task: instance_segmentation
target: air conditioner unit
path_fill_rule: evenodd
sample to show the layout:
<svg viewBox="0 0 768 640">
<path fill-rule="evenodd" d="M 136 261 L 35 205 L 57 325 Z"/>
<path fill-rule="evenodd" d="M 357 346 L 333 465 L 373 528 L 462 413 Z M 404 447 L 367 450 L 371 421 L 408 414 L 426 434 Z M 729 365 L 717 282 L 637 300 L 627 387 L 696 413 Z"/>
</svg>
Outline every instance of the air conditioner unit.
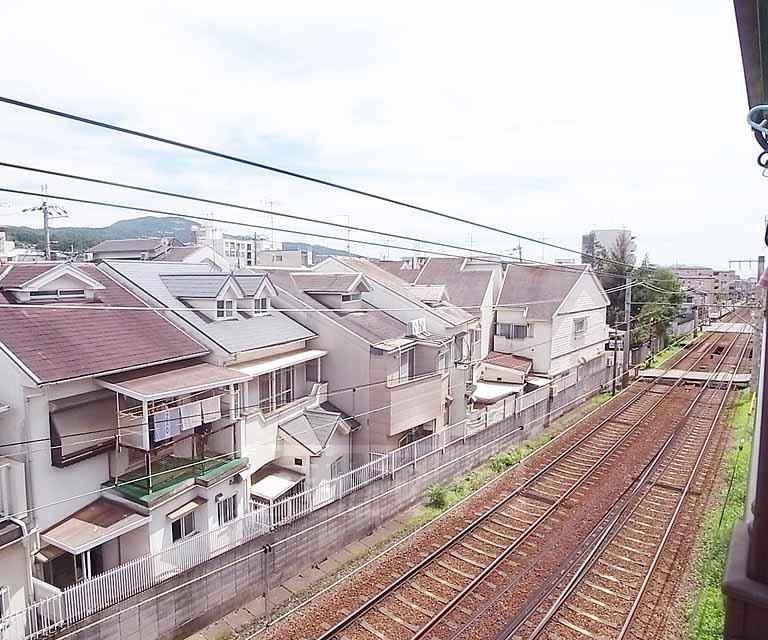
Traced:
<svg viewBox="0 0 768 640">
<path fill-rule="evenodd" d="M 427 333 L 427 327 L 425 318 L 416 318 L 418 319 L 411 320 L 407 322 L 406 336 L 411 337 L 417 337 Z"/>
</svg>

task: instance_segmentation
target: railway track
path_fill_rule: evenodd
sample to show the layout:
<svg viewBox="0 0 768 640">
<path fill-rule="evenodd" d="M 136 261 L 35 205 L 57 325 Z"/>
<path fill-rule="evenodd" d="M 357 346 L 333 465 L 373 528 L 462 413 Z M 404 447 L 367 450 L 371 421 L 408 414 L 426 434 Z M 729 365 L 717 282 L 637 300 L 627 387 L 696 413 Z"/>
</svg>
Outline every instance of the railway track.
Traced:
<svg viewBox="0 0 768 640">
<path fill-rule="evenodd" d="M 716 471 L 716 460 L 710 444 L 717 436 L 717 428 L 733 383 L 723 389 L 703 387 L 686 412 L 687 425 L 667 442 L 630 493 L 597 527 L 591 539 L 569 559 L 560 575 L 537 594 L 525 611 L 518 614 L 497 637 L 501 640 L 569 640 L 653 638 L 659 630 L 651 627 L 652 620 L 648 616 L 640 626 L 636 624 L 643 602 L 653 610 L 668 581 L 676 578 L 668 570 L 653 590 L 651 584 L 676 525 L 686 516 L 684 506 L 699 503 L 705 488 L 704 477 Z M 737 338 L 722 360 L 731 353 L 737 369 L 743 360 L 749 345 Z"/>
<path fill-rule="evenodd" d="M 570 510 L 588 497 L 633 449 L 643 446 L 643 439 L 653 432 L 664 444 L 664 451 L 681 440 L 684 425 L 710 419 L 704 410 L 689 420 L 707 389 L 706 384 L 689 404 L 679 381 L 668 386 L 648 384 L 514 489 L 500 501 L 476 513 L 474 519 L 455 535 L 450 536 L 411 568 L 319 636 L 319 640 L 414 640 L 426 637 L 459 637 L 477 617 L 477 611 L 488 608 L 489 594 L 505 594 L 504 588 L 521 575 L 531 571 L 530 562 L 547 546 L 550 532 L 564 528 Z M 719 334 L 708 334 L 694 349 L 681 354 L 673 366 L 686 366 L 686 371 L 716 371 L 732 366 L 729 354 L 738 343 L 743 355 L 749 342 L 740 334 L 725 338 Z M 662 416 L 668 420 L 669 428 L 657 433 Z M 665 466 L 671 474 L 682 462 Z M 677 451 L 693 451 L 693 446 L 681 447 Z M 719 391 L 725 403 L 726 393 Z"/>
</svg>

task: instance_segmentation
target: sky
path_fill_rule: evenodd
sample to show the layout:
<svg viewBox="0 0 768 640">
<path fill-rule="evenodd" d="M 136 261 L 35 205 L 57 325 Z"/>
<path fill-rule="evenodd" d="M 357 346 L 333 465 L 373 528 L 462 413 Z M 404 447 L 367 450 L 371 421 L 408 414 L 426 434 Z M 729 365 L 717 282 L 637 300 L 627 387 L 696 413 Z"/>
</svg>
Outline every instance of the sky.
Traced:
<svg viewBox="0 0 768 640">
<path fill-rule="evenodd" d="M 759 150 L 745 122 L 747 105 L 732 4 L 720 1 L 574 2 L 328 2 L 319 3 L 183 2 L 109 4 L 84 2 L 1 3 L 0 8 L 0 56 L 3 66 L 0 94 L 205 147 L 382 194 L 498 228 L 578 249 L 582 234 L 593 228 L 629 228 L 654 264 L 693 263 L 726 269 L 729 260 L 752 258 L 765 251 L 762 239 L 768 181 L 754 162 Z M 0 160 L 245 204 L 343 224 L 385 231 L 430 240 L 501 253 L 513 251 L 518 243 L 511 237 L 222 160 L 0 104 Z M 295 230 L 345 235 L 346 231 L 255 214 L 0 168 L 0 187 L 38 192 L 44 182 L 52 195 L 80 197 Z M 101 226 L 140 214 L 65 202 L 70 218 L 56 225 Z M 0 193 L 0 224 L 40 226 L 40 220 L 19 210 L 39 203 L 39 198 Z M 354 240 L 387 241 L 353 231 L 353 252 L 395 257 L 413 249 L 365 247 Z M 524 241 L 523 258 L 550 261 L 569 254 Z M 314 240 L 275 230 L 277 240 Z M 346 241 L 323 243 L 343 248 Z"/>
</svg>

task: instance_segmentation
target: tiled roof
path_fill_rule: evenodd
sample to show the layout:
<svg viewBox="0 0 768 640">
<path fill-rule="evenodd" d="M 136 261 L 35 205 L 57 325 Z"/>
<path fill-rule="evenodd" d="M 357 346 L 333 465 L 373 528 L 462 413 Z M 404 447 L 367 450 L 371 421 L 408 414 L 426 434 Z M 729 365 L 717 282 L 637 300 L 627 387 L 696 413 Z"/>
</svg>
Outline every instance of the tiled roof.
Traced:
<svg viewBox="0 0 768 640">
<path fill-rule="evenodd" d="M 444 285 L 430 284 L 412 284 L 409 288 L 410 293 L 422 301 L 429 303 L 436 303 L 450 299 Z"/>
<path fill-rule="evenodd" d="M 374 345 L 388 339 L 401 337 L 405 335 L 406 325 L 387 313 L 382 311 L 365 312 L 357 314 L 346 312 L 341 313 L 328 310 L 323 314 L 331 318 L 336 322 L 369 343 Z M 274 270 L 269 273 L 270 278 L 277 288 L 283 290 L 301 303 L 310 308 L 323 310 L 327 308 L 304 290 L 303 285 L 298 282 L 293 273 L 282 270 Z M 363 302 L 363 309 L 376 309 L 371 305 Z"/>
<path fill-rule="evenodd" d="M 167 261 L 169 262 L 182 261 L 187 257 L 198 251 L 201 247 L 197 246 L 185 246 L 181 247 L 172 247 L 166 252 L 161 255 L 154 257 L 153 260 L 160 261 Z"/>
<path fill-rule="evenodd" d="M 240 316 L 237 321 L 215 322 L 202 314 L 191 310 L 187 311 L 178 310 L 174 313 L 228 352 L 234 353 L 313 338 L 316 334 L 282 313 L 275 312 L 253 317 Z M 147 261 L 114 260 L 105 262 L 102 266 L 107 272 L 111 269 L 157 300 L 159 304 L 178 309 L 182 304 L 169 290 L 164 281 L 166 276 L 199 275 L 205 277 L 218 275 L 201 271 L 201 265 L 182 263 Z M 234 273 L 242 287 L 250 289 L 255 285 L 249 276 L 263 280 L 265 275 L 243 270 Z"/>
<path fill-rule="evenodd" d="M 421 271 L 418 269 L 403 268 L 403 262 L 398 260 L 394 261 L 389 261 L 381 260 L 376 263 L 380 268 L 408 283 L 413 283 Z"/>
<path fill-rule="evenodd" d="M 397 276 L 395 276 L 368 260 L 360 258 L 340 257 L 329 258 L 335 260 L 358 272 L 362 273 L 368 278 L 396 292 L 401 296 L 414 302 L 449 324 L 455 326 L 461 325 L 473 319 L 475 316 L 457 307 L 455 302 L 433 306 L 426 305 L 413 296 L 409 291 L 409 287 L 407 283 Z"/>
<path fill-rule="evenodd" d="M 483 360 L 483 362 L 510 369 L 518 370 L 527 373 L 532 369 L 532 360 L 530 359 L 519 356 L 491 351 Z"/>
<path fill-rule="evenodd" d="M 88 249 L 88 252 L 102 252 L 125 251 L 149 251 L 162 245 L 163 241 L 159 238 L 149 238 L 145 239 L 136 239 L 106 240 Z"/>
<path fill-rule="evenodd" d="M 294 273 L 293 278 L 302 289 L 309 293 L 346 293 L 350 292 L 359 279 L 359 274 L 343 273 L 332 273 L 308 272 L 306 273 Z"/>
<path fill-rule="evenodd" d="M 172 296 L 179 298 L 215 298 L 230 277 L 230 273 L 209 273 L 201 272 L 199 266 L 190 273 L 161 275 L 160 278 Z"/>
<path fill-rule="evenodd" d="M 570 292 L 588 265 L 575 265 L 566 269 L 556 269 L 545 266 L 511 263 L 507 268 L 497 303 L 499 307 L 518 305 L 528 307 L 527 318 L 533 320 L 550 320 L 557 309 Z"/>
<path fill-rule="evenodd" d="M 156 312 L 132 309 L 107 309 L 103 307 L 145 307 L 142 302 L 91 264 L 76 264 L 76 268 L 103 285 L 105 289 L 97 290 L 95 302 L 70 301 L 70 305 L 81 303 L 84 309 L 60 308 L 59 303 L 49 303 L 42 307 L 33 307 L 23 304 L 0 308 L 0 343 L 30 370 L 39 381 L 44 383 L 132 368 L 207 353 L 206 348 L 185 334 Z M 0 303 L 13 303 L 13 297 L 2 294 L 2 288 L 13 288 L 56 266 L 51 263 L 14 264 L 0 280 Z"/>
<path fill-rule="evenodd" d="M 477 316 L 493 274 L 492 270 L 460 270 L 465 260 L 461 258 L 452 258 L 430 257 L 415 280 L 416 285 L 442 284 L 446 287 L 451 303 Z"/>
</svg>

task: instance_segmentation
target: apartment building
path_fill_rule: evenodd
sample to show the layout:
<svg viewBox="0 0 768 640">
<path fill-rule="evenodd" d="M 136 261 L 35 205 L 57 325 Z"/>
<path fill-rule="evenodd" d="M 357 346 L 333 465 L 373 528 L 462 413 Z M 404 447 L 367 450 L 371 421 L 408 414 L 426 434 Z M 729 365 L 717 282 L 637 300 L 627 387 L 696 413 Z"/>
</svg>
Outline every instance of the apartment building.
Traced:
<svg viewBox="0 0 768 640">
<path fill-rule="evenodd" d="M 370 452 L 384 452 L 409 443 L 443 428 L 449 420 L 450 405 L 464 402 L 463 394 L 454 398 L 448 393 L 454 340 L 452 336 L 430 333 L 425 318 L 417 317 L 421 308 L 411 303 L 415 317 L 407 321 L 398 319 L 391 310 L 383 310 L 374 303 L 374 286 L 365 275 L 350 269 L 342 271 L 272 271 L 269 275 L 279 292 L 274 304 L 285 309 L 285 313 L 316 332 L 315 345 L 327 354 L 321 363 L 328 383 L 328 395 L 336 406 L 355 418 L 359 425 L 352 430 L 353 457 L 356 464 L 369 461 Z"/>
<path fill-rule="evenodd" d="M 704 307 L 716 303 L 716 293 L 720 289 L 716 287 L 717 281 L 714 274 L 714 270 L 708 267 L 696 266 L 686 266 L 676 265 L 669 268 L 677 277 L 681 282 L 681 286 L 686 292 L 685 302 L 700 307 Z M 704 315 L 706 318 L 706 311 Z"/>
<path fill-rule="evenodd" d="M 547 266 L 512 263 L 508 265 L 497 301 L 496 322 L 494 336 L 494 351 L 486 359 L 486 363 L 496 368 L 503 366 L 513 371 L 525 370 L 527 375 L 552 379 L 578 372 L 580 377 L 596 373 L 605 367 L 605 346 L 608 336 L 606 313 L 609 301 L 597 277 L 588 265 L 578 265 L 573 268 L 552 268 Z M 514 358 L 503 358 L 497 354 L 505 354 Z"/>
<path fill-rule="evenodd" d="M 334 398 L 329 398 L 325 362 L 328 352 L 319 346 L 316 332 L 279 311 L 279 295 L 271 276 L 248 270 L 225 273 L 209 273 L 194 265 L 174 263 L 113 261 L 102 264 L 103 269 L 151 306 L 168 310 L 167 319 L 208 348 L 207 362 L 238 373 L 243 378 L 234 384 L 233 401 L 239 417 L 227 446 L 246 461 L 243 475 L 253 502 L 268 503 L 331 479 L 347 471 L 350 465 L 349 433 L 360 426 L 354 418 L 336 407 Z"/>
<path fill-rule="evenodd" d="M 480 359 L 481 345 L 481 325 L 478 317 L 448 301 L 447 290 L 442 294 L 431 287 L 411 287 L 395 276 L 366 259 L 347 257 L 330 257 L 312 268 L 316 272 L 358 273 L 364 275 L 370 288 L 365 298 L 374 306 L 383 309 L 390 309 L 389 313 L 400 322 L 423 321 L 427 332 L 440 336 L 448 336 L 453 341 L 452 354 L 446 366 L 450 373 L 449 384 L 451 401 L 447 420 L 452 425 L 466 418 L 468 384 L 474 380 L 474 370 Z"/>
</svg>

